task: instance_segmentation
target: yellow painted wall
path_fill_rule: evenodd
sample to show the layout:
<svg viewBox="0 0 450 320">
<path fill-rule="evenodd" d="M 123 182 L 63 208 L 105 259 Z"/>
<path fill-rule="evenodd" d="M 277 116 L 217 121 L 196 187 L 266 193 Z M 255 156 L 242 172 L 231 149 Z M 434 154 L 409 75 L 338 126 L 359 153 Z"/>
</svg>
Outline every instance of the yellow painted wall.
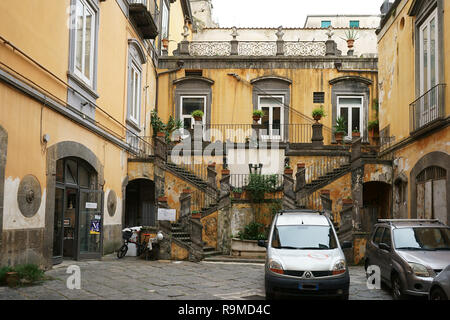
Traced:
<svg viewBox="0 0 450 320">
<path fill-rule="evenodd" d="M 249 82 L 253 79 L 270 75 L 283 77 L 292 80 L 290 96 L 291 95 L 290 107 L 310 117 L 313 109 L 319 107 L 321 104 L 312 104 L 314 91 L 325 91 L 325 99 L 324 108 L 328 116 L 322 119 L 321 123 L 330 128 L 332 127 L 331 87 L 329 80 L 346 75 L 353 75 L 365 77 L 377 83 L 376 75 L 371 73 L 363 74 L 341 73 L 334 69 L 218 69 L 203 69 L 203 76 L 213 80 L 212 91 L 211 124 L 251 124 L 253 107 L 252 98 L 252 91 L 253 87 Z M 185 77 L 185 70 L 181 70 L 174 74 L 164 75 L 160 77 L 159 102 L 160 117 L 165 121 L 174 113 L 175 109 L 173 80 Z M 300 117 L 291 114 L 291 123 L 303 123 Z M 378 95 L 374 84 L 370 89 L 371 100 Z M 236 73 L 244 80 L 238 81 L 227 73 Z M 369 121 L 373 119 L 371 114 Z"/>
</svg>

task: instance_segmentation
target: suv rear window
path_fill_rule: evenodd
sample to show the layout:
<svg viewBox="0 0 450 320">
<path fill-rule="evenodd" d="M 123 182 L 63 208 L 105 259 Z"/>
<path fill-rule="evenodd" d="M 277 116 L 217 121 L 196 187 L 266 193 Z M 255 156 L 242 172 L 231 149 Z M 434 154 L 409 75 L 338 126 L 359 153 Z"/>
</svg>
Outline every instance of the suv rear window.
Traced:
<svg viewBox="0 0 450 320">
<path fill-rule="evenodd" d="M 395 229 L 393 235 L 396 249 L 403 250 L 450 250 L 450 228 L 422 227 L 409 227 L 407 228 L 401 228 Z"/>
<path fill-rule="evenodd" d="M 381 238 L 384 228 L 382 227 L 378 227 L 374 234 L 373 241 L 375 244 L 379 244 L 381 240 Z"/>
</svg>

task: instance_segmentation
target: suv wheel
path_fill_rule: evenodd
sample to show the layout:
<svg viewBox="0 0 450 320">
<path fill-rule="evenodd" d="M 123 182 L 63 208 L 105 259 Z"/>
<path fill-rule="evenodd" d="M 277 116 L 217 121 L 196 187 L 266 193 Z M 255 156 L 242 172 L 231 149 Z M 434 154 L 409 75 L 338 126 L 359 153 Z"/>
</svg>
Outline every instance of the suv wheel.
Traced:
<svg viewBox="0 0 450 320">
<path fill-rule="evenodd" d="M 445 293 L 441 288 L 437 287 L 436 287 L 432 289 L 430 295 L 430 300 L 448 300 L 448 299 Z"/>
<path fill-rule="evenodd" d="M 400 277 L 396 274 L 393 274 L 391 280 L 392 293 L 395 300 L 402 300 L 406 297 L 405 296 L 403 292 L 403 285 L 402 285 Z"/>
</svg>

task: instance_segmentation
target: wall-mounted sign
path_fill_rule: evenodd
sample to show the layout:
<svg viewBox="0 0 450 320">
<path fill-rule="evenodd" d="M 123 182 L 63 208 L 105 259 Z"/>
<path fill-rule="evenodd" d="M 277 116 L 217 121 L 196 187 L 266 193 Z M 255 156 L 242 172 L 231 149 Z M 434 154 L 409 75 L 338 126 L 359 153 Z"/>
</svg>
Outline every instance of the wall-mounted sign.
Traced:
<svg viewBox="0 0 450 320">
<path fill-rule="evenodd" d="M 85 208 L 88 209 L 97 209 L 97 203 L 87 202 L 86 203 Z"/>
<path fill-rule="evenodd" d="M 158 208 L 158 220 L 163 221 L 176 221 L 176 209 L 170 209 Z"/>
</svg>

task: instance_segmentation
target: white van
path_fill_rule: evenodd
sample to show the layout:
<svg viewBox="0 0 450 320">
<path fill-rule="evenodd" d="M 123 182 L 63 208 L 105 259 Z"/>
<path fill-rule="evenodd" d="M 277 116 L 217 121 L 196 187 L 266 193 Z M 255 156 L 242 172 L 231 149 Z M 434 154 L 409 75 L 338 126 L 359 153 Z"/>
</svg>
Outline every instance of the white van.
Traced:
<svg viewBox="0 0 450 320">
<path fill-rule="evenodd" d="M 319 212 L 308 210 L 296 210 L 294 211 L 282 211 L 275 215 L 271 228 L 268 241 L 261 240 L 258 244 L 267 248 L 265 271 L 265 283 L 266 299 L 273 299 L 280 294 L 284 296 L 329 297 L 337 297 L 348 300 L 350 278 L 345 258 L 332 223 L 327 216 Z M 352 248 L 351 242 L 344 242 L 342 248 Z"/>
</svg>

